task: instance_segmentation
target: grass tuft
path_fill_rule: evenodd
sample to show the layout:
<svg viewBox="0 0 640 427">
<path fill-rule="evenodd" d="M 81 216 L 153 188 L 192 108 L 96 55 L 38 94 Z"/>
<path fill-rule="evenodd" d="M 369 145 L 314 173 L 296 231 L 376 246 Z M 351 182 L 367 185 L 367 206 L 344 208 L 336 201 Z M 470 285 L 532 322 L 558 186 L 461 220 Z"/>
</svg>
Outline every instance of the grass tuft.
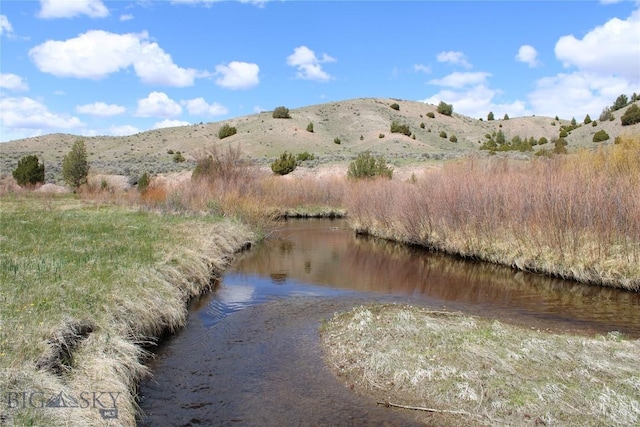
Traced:
<svg viewBox="0 0 640 427">
<path fill-rule="evenodd" d="M 628 340 L 617 334 L 615 338 L 574 336 L 540 332 L 455 313 L 435 312 L 418 307 L 395 305 L 360 306 L 346 313 L 338 314 L 321 328 L 321 334 L 327 361 L 337 375 L 360 392 L 368 394 L 380 401 L 412 406 L 434 408 L 445 411 L 455 411 L 465 419 L 457 421 L 466 425 L 528 425 L 534 421 L 563 425 L 637 425 L 640 421 L 640 362 L 635 355 L 640 354 L 640 340 Z"/>
</svg>

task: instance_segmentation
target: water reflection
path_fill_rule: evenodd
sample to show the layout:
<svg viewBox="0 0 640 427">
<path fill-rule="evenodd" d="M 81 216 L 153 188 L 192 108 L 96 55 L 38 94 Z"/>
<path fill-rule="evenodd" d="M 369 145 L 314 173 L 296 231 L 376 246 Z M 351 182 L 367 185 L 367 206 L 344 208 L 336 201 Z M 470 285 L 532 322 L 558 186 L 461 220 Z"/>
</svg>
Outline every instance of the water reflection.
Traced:
<svg viewBox="0 0 640 427">
<path fill-rule="evenodd" d="M 617 330 L 636 337 L 640 336 L 640 294 L 587 285 L 545 276 L 521 272 L 493 264 L 463 260 L 367 236 L 355 236 L 344 221 L 312 220 L 289 220 L 273 237 L 242 257 L 233 268 L 235 272 L 270 277 L 274 283 L 284 284 L 291 280 L 327 287 L 408 296 L 417 301 L 433 304 L 443 304 L 451 308 L 526 324 L 601 332 Z"/>
</svg>

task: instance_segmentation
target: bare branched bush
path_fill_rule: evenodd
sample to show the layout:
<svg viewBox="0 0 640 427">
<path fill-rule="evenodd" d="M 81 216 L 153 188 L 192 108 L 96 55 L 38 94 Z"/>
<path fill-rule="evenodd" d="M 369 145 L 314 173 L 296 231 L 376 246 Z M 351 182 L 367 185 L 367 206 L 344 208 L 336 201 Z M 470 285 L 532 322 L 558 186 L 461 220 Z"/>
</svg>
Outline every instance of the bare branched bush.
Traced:
<svg viewBox="0 0 640 427">
<path fill-rule="evenodd" d="M 196 155 L 197 164 L 195 169 L 192 174 L 192 180 L 199 181 L 203 180 L 211 182 L 220 180 L 226 183 L 235 182 L 245 180 L 250 176 L 250 162 L 244 158 L 240 146 L 228 146 L 225 152 L 221 150 L 215 145 L 213 145 L 208 148 L 203 150 Z"/>
<path fill-rule="evenodd" d="M 640 153 L 640 139 L 634 138 L 615 146 L 603 147 L 597 152 L 581 152 L 576 155 L 541 158 L 523 164 L 505 159 L 469 159 L 444 165 L 441 169 L 433 170 L 415 184 L 393 181 L 381 181 L 351 187 L 344 201 L 352 226 L 358 230 L 401 241 L 415 243 L 445 251 L 593 283 L 638 290 L 640 286 Z"/>
</svg>

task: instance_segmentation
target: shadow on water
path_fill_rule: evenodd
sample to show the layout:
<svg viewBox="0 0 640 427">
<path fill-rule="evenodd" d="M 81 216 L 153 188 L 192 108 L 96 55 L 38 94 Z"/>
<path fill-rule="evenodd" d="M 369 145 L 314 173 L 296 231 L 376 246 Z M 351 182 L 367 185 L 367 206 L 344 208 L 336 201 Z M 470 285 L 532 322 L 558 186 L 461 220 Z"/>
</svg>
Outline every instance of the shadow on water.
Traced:
<svg viewBox="0 0 640 427">
<path fill-rule="evenodd" d="M 404 413 L 377 406 L 346 389 L 323 364 L 317 331 L 322 320 L 358 304 L 374 302 L 403 302 L 460 311 L 531 327 L 591 334 L 618 331 L 633 337 L 640 337 L 640 294 L 578 284 L 553 278 L 520 272 L 490 264 L 466 261 L 374 238 L 355 236 L 341 220 L 290 220 L 271 238 L 241 256 L 227 272 L 216 291 L 193 302 L 187 328 L 161 344 L 151 365 L 155 377 L 142 383 L 140 405 L 146 416 L 139 425 L 410 425 L 412 421 Z"/>
</svg>

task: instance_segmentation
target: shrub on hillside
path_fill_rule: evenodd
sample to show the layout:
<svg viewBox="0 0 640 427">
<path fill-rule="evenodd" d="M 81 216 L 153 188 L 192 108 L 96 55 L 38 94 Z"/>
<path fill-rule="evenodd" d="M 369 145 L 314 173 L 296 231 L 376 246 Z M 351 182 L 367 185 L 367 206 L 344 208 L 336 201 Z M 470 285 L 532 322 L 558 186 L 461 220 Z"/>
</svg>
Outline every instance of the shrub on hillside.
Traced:
<svg viewBox="0 0 640 427">
<path fill-rule="evenodd" d="M 451 116 L 453 112 L 453 106 L 452 104 L 448 104 L 443 101 L 441 101 L 438 106 L 437 108 L 437 112 L 444 115 L 449 116 Z"/>
<path fill-rule="evenodd" d="M 368 151 L 360 153 L 354 161 L 350 163 L 347 174 L 348 178 L 364 178 L 385 177 L 390 179 L 392 176 L 393 170 L 387 166 L 386 161 L 383 156 L 375 157 Z"/>
<path fill-rule="evenodd" d="M 594 134 L 593 138 L 593 142 L 600 142 L 608 140 L 610 138 L 608 134 L 607 134 L 605 130 L 600 130 Z"/>
<path fill-rule="evenodd" d="M 180 151 L 178 151 L 174 153 L 173 158 L 173 162 L 176 163 L 182 163 L 186 161 L 186 160 L 183 155 Z"/>
<path fill-rule="evenodd" d="M 505 113 L 504 118 L 503 116 L 503 120 L 509 120 L 509 118 L 508 114 Z"/>
<path fill-rule="evenodd" d="M 273 118 L 283 119 L 287 119 L 291 118 L 290 114 L 289 113 L 289 109 L 283 106 L 280 106 L 275 109 L 274 110 L 272 114 Z"/>
<path fill-rule="evenodd" d="M 421 122 L 420 124 L 420 128 L 423 129 L 425 129 L 425 125 L 424 122 Z"/>
<path fill-rule="evenodd" d="M 590 114 L 587 114 L 584 119 L 583 122 L 584 124 L 588 124 L 592 122 L 592 120 L 589 115 Z"/>
<path fill-rule="evenodd" d="M 274 173 L 280 175 L 285 175 L 291 173 L 296 168 L 297 164 L 296 160 L 292 154 L 285 151 L 282 155 L 271 164 L 271 168 Z"/>
<path fill-rule="evenodd" d="M 394 103 L 390 105 L 390 109 L 391 108 L 395 110 L 398 110 L 399 112 L 400 108 L 400 107 L 398 103 Z"/>
<path fill-rule="evenodd" d="M 311 122 L 307 125 L 306 130 L 308 132 L 313 133 L 314 131 L 314 127 L 313 122 Z"/>
<path fill-rule="evenodd" d="M 341 139 L 339 137 L 335 137 L 333 143 L 334 141 L 334 144 L 340 145 L 341 143 Z"/>
<path fill-rule="evenodd" d="M 404 124 L 400 124 L 394 120 L 391 124 L 390 128 L 390 132 L 393 133 L 401 133 L 407 136 L 411 136 L 411 132 L 408 125 Z"/>
<path fill-rule="evenodd" d="M 609 120 L 613 120 L 614 118 L 612 111 L 610 107 L 605 107 L 602 111 L 599 117 L 599 121 L 603 122 Z"/>
<path fill-rule="evenodd" d="M 638 104 L 632 104 L 621 117 L 621 122 L 623 126 L 632 125 L 640 122 L 640 107 L 638 107 Z"/>
<path fill-rule="evenodd" d="M 538 141 L 538 145 L 543 145 L 548 143 L 548 141 L 546 137 L 541 137 Z"/>
<path fill-rule="evenodd" d="M 385 137 L 385 134 L 383 133 L 379 133 L 379 134 L 378 138 L 381 139 Z"/>
<path fill-rule="evenodd" d="M 564 138 L 560 138 L 556 140 L 554 144 L 554 148 L 553 152 L 557 154 L 567 154 L 567 151 L 566 146 L 568 145 L 567 141 Z"/>
<path fill-rule="evenodd" d="M 45 168 L 44 163 L 40 163 L 38 157 L 35 155 L 27 155 L 19 160 L 17 167 L 12 173 L 13 178 L 14 178 L 19 186 L 33 186 L 39 183 L 44 183 L 45 179 Z"/>
<path fill-rule="evenodd" d="M 430 118 L 435 118 L 435 114 L 433 112 L 429 112 L 425 115 Z"/>
<path fill-rule="evenodd" d="M 449 137 L 449 141 L 455 143 L 458 141 L 456 136 L 454 135 L 452 135 Z"/>
<path fill-rule="evenodd" d="M 83 140 L 79 139 L 74 142 L 74 143 L 70 152 L 64 156 L 62 166 L 62 173 L 64 181 L 70 186 L 75 189 L 79 188 L 82 184 L 86 183 L 89 170 L 89 166 L 87 158 L 86 148 Z"/>
<path fill-rule="evenodd" d="M 315 158 L 315 156 L 306 151 L 305 152 L 299 153 L 297 156 L 297 160 L 300 161 L 305 161 L 314 160 Z"/>
<path fill-rule="evenodd" d="M 218 137 L 221 139 L 234 135 L 238 132 L 237 131 L 236 127 L 233 127 L 228 124 L 224 124 L 219 130 L 218 133 Z"/>
<path fill-rule="evenodd" d="M 442 138 L 446 139 L 447 137 L 447 133 L 445 131 L 441 131 L 439 135 Z"/>
</svg>

